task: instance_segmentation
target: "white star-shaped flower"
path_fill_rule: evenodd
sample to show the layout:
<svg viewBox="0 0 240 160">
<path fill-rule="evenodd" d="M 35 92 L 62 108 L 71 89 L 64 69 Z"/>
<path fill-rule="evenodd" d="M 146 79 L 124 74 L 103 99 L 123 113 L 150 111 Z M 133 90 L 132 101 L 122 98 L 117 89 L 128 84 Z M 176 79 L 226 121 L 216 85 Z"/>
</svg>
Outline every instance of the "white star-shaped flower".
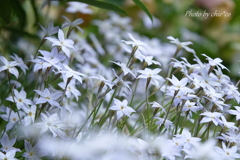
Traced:
<svg viewBox="0 0 240 160">
<path fill-rule="evenodd" d="M 18 67 L 19 63 L 15 61 L 10 61 L 10 62 L 5 58 L 2 56 L 0 56 L 0 59 L 4 65 L 2 66 L 0 66 L 0 72 L 5 71 L 3 70 L 8 70 L 8 72 L 9 72 L 14 75 L 15 75 L 16 78 L 18 78 L 19 73 L 17 69 L 16 68 L 17 65 Z"/>
<path fill-rule="evenodd" d="M 13 91 L 14 92 L 14 96 L 11 96 L 6 99 L 6 100 L 16 103 L 17 108 L 19 109 L 23 109 L 29 107 L 27 106 L 32 104 L 32 101 L 26 98 L 26 92 L 23 90 L 22 89 L 19 93 L 15 88 Z"/>
<path fill-rule="evenodd" d="M 132 41 L 127 41 L 123 40 L 121 41 L 129 45 L 132 45 L 132 47 L 136 47 L 134 46 L 138 47 L 138 49 L 142 54 L 146 54 L 146 47 L 147 45 L 143 42 L 134 38 L 131 33 L 127 33 L 130 38 Z"/>
<path fill-rule="evenodd" d="M 128 106 L 127 105 L 128 101 L 127 100 L 123 100 L 122 103 L 120 100 L 116 99 L 114 99 L 114 104 L 116 104 L 112 106 L 108 109 L 112 110 L 116 110 L 117 112 L 117 119 L 120 119 L 124 114 L 129 117 L 131 116 L 129 115 L 133 112 L 135 112 L 135 110 Z"/>
<path fill-rule="evenodd" d="M 177 44 L 177 46 L 185 49 L 185 50 L 194 54 L 196 54 L 194 50 L 188 47 L 188 45 L 192 44 L 193 43 L 189 41 L 187 42 L 180 42 L 178 38 L 175 38 L 171 36 L 168 36 L 167 39 L 169 39 L 171 43 Z"/>
<path fill-rule="evenodd" d="M 47 103 L 47 102 L 51 105 L 53 105 L 59 107 L 60 107 L 60 105 L 57 100 L 62 96 L 62 92 L 59 91 L 52 93 L 48 90 L 50 89 L 45 88 L 43 92 L 38 90 L 33 90 L 36 92 L 41 96 L 37 101 L 36 104 L 40 104 Z"/>
<path fill-rule="evenodd" d="M 63 73 L 64 73 L 64 77 L 65 75 L 67 79 L 72 77 L 76 79 L 81 83 L 82 83 L 82 77 L 79 76 L 87 77 L 85 75 L 79 72 L 72 70 L 67 64 L 63 64 L 63 67 L 66 69 L 58 72 Z"/>
<path fill-rule="evenodd" d="M 70 57 L 70 52 L 68 48 L 70 48 L 74 49 L 74 41 L 70 39 L 66 39 L 64 38 L 64 34 L 62 30 L 60 28 L 58 31 L 58 39 L 50 37 L 48 37 L 44 38 L 52 42 L 53 42 L 52 46 L 60 46 L 62 50 L 67 56 L 68 57 Z"/>
</svg>

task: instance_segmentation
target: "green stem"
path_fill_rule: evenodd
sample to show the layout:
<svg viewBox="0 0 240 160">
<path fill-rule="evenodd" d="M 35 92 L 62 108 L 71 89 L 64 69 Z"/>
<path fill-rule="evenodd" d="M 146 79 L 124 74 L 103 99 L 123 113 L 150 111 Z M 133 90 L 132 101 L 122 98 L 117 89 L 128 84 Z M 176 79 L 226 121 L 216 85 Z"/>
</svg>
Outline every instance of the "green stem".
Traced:
<svg viewBox="0 0 240 160">
<path fill-rule="evenodd" d="M 214 132 L 213 136 L 215 137 L 217 130 L 218 127 L 216 126 L 214 130 Z M 219 135 L 220 135 L 220 134 L 219 133 Z"/>
<path fill-rule="evenodd" d="M 136 84 L 133 92 L 132 95 L 130 103 L 130 107 L 132 105 L 133 101 L 136 91 L 139 81 L 139 79 L 137 79 L 136 82 Z"/>
<path fill-rule="evenodd" d="M 93 117 L 91 123 L 91 127 L 93 125 L 94 121 L 99 110 L 103 102 L 103 98 L 98 105 L 98 106 L 93 109 L 94 112 Z"/>
<path fill-rule="evenodd" d="M 201 116 L 198 120 L 196 117 L 195 122 L 197 121 L 198 122 L 194 124 L 196 125 L 193 126 L 194 130 L 195 128 L 194 135 L 196 138 L 199 131 L 200 131 L 204 124 L 202 124 L 202 125 L 199 129 L 200 121 L 202 120 L 203 116 Z M 200 115 L 200 114 L 199 113 L 199 115 Z M 195 126 L 195 127 L 194 128 L 194 126 Z"/>
<path fill-rule="evenodd" d="M 186 101 L 187 100 L 184 100 L 180 107 L 180 109 L 178 105 L 177 109 L 177 117 L 175 122 L 176 126 L 175 129 L 175 133 L 173 134 L 177 134 L 178 127 L 179 123 L 180 116 L 182 112 L 183 106 L 185 105 Z M 179 111 L 178 109 L 179 108 Z"/>
<path fill-rule="evenodd" d="M 179 110 L 179 105 L 178 103 L 177 110 L 177 114 L 175 120 L 175 130 L 174 135 L 177 134 L 178 124 L 180 123 L 178 123 L 180 118 L 181 110 L 180 108 Z"/>
<path fill-rule="evenodd" d="M 212 123 L 212 122 L 213 121 L 209 122 L 207 128 L 206 129 L 201 136 L 201 140 L 202 139 L 208 130 L 209 130 Z"/>
<path fill-rule="evenodd" d="M 165 123 L 170 112 L 171 107 L 173 103 L 174 99 L 178 92 L 179 91 L 175 91 L 174 95 L 171 101 L 171 103 L 167 111 L 167 113 L 163 122 L 160 126 L 160 130 L 159 128 L 160 132 L 163 128 L 164 126 L 164 122 Z"/>
<path fill-rule="evenodd" d="M 39 116 L 40 118 L 40 115 L 43 109 L 44 109 L 47 104 L 48 103 L 43 103 L 45 104 L 42 104 L 41 108 L 38 114 L 38 116 L 35 116 L 35 121 Z M 36 115 L 37 115 L 37 114 L 36 113 Z"/>
<path fill-rule="evenodd" d="M 187 111 L 186 115 L 183 121 L 182 121 L 180 133 L 181 135 L 184 128 L 184 124 L 186 123 L 187 117 L 190 111 Z"/>
<path fill-rule="evenodd" d="M 90 114 L 87 119 L 79 130 L 75 136 L 75 139 L 84 127 L 94 112 L 95 111 L 95 107 Z"/>
<path fill-rule="evenodd" d="M 130 67 L 132 64 L 133 63 L 129 63 L 132 61 L 130 60 L 132 60 L 134 55 L 138 48 L 138 46 L 134 46 L 131 53 L 130 57 L 127 63 L 127 67 L 129 64 L 131 65 L 129 67 L 130 69 Z"/>
<path fill-rule="evenodd" d="M 165 81 L 166 84 L 164 93 L 166 93 L 167 89 L 167 88 L 169 81 L 167 78 L 170 78 L 171 73 L 173 68 L 171 65 L 167 75 L 166 82 Z M 173 58 L 175 58 L 181 49 L 183 47 L 179 46 L 178 46 L 174 54 Z M 165 98 L 165 94 L 164 94 L 162 102 L 162 106 L 164 104 Z"/>
<path fill-rule="evenodd" d="M 72 29 L 71 25 L 68 30 L 66 38 L 68 38 L 72 30 Z"/>
<path fill-rule="evenodd" d="M 148 87 L 150 83 L 151 79 L 152 78 L 148 78 L 146 84 L 146 104 L 147 110 L 148 124 L 148 128 L 150 128 L 150 111 L 149 107 L 148 94 Z"/>
<path fill-rule="evenodd" d="M 45 42 L 46 41 L 45 37 L 47 36 L 44 36 L 40 43 L 40 44 L 37 49 L 34 55 L 34 59 L 37 57 L 39 52 L 38 51 Z M 31 64 L 31 66 L 32 66 L 32 65 Z M 31 67 L 30 66 L 30 68 L 31 68 Z"/>
<path fill-rule="evenodd" d="M 117 87 L 114 91 L 114 93 L 112 95 L 107 107 L 104 113 L 100 119 L 98 124 L 101 126 L 102 126 L 107 117 L 105 119 L 105 116 L 107 113 L 110 107 L 110 106 L 112 103 L 114 97 L 117 92 L 117 88 L 118 89 Z"/>
<path fill-rule="evenodd" d="M 112 119 L 114 112 L 115 111 L 112 111 L 108 113 L 110 114 L 109 121 L 108 130 L 110 130 L 110 127 Z"/>
<path fill-rule="evenodd" d="M 130 137 L 132 135 L 137 131 L 143 127 L 141 126 L 140 125 L 137 129 L 133 130 L 130 134 Z M 146 123 L 148 123 L 148 121 L 152 120 L 154 118 L 155 114 L 154 114 L 150 117 L 151 118 L 147 120 Z M 170 101 L 169 103 L 164 106 L 164 108 L 171 103 Z M 160 111 L 159 109 L 158 112 Z M 141 106 L 141 105 L 140 104 L 140 106 Z"/>
</svg>

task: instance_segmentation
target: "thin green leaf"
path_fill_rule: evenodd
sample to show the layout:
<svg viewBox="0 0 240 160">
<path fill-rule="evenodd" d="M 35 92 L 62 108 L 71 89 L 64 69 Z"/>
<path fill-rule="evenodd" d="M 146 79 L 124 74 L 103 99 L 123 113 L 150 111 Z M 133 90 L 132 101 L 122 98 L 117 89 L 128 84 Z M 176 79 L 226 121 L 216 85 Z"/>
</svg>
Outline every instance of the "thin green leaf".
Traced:
<svg viewBox="0 0 240 160">
<path fill-rule="evenodd" d="M 0 26 L 0 30 L 3 29 L 7 30 L 15 34 L 16 35 L 26 36 L 30 38 L 39 38 L 37 35 L 33 34 L 31 34 L 21 29 L 15 28 L 16 27 L 4 26 Z"/>
<path fill-rule="evenodd" d="M 10 22 L 11 10 L 11 5 L 9 0 L 4 0 L 6 1 L 0 0 L 0 6 L 5 6 L 3 7 L 2 7 L 0 12 L 0 16 L 3 20 L 4 22 L 8 24 Z"/>
<path fill-rule="evenodd" d="M 145 5 L 139 0 L 133 0 L 135 3 L 136 4 L 146 13 L 153 23 L 153 19 L 151 14 Z"/>
<path fill-rule="evenodd" d="M 90 5 L 100 8 L 114 11 L 122 14 L 127 15 L 125 11 L 119 7 L 111 3 L 103 2 L 104 1 L 92 0 L 65 0 L 65 2 L 75 1 L 85 3 L 89 5 Z"/>
<path fill-rule="evenodd" d="M 31 0 L 31 4 L 34 12 L 35 20 L 35 24 L 36 26 L 38 21 L 39 23 L 39 18 L 38 11 L 36 7 L 35 0 Z"/>
<path fill-rule="evenodd" d="M 118 6 L 122 6 L 125 2 L 127 0 L 105 0 L 103 1 L 108 2 L 114 4 Z"/>
<path fill-rule="evenodd" d="M 20 29 L 21 28 L 25 28 L 23 27 L 27 24 L 26 21 L 26 15 L 25 11 L 22 6 L 20 2 L 18 1 L 20 0 L 10 0 L 10 1 L 12 8 L 19 20 Z"/>
</svg>

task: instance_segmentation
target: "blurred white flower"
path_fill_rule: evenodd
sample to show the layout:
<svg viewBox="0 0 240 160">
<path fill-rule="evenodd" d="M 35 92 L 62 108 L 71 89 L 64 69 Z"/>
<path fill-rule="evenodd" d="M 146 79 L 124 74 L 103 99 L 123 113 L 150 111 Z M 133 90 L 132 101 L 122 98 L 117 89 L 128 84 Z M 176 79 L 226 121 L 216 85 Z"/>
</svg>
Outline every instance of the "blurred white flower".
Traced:
<svg viewBox="0 0 240 160">
<path fill-rule="evenodd" d="M 127 66 L 125 63 L 111 61 L 109 61 L 121 67 L 122 70 L 124 74 L 124 76 L 128 74 L 129 73 L 135 78 L 136 77 L 133 73 Z"/>
<path fill-rule="evenodd" d="M 65 132 L 64 134 L 63 129 L 65 129 L 65 125 L 59 120 L 59 117 L 57 113 L 51 114 L 53 115 L 49 115 L 42 113 L 41 112 L 41 116 L 42 122 L 35 123 L 34 125 L 36 128 L 40 128 L 40 134 L 41 134 L 49 130 L 53 135 L 54 137 L 61 136 L 59 137 L 64 138 L 65 136 Z"/>
<path fill-rule="evenodd" d="M 80 12 L 84 14 L 92 14 L 93 12 L 92 10 L 87 7 L 90 6 L 84 3 L 78 2 L 68 2 L 69 5 L 67 9 L 66 8 L 66 12 L 73 13 Z"/>
<path fill-rule="evenodd" d="M 153 21 L 151 21 L 151 20 L 145 12 L 140 12 L 139 16 L 143 21 L 144 26 L 148 29 L 150 29 L 157 28 L 161 26 L 161 21 L 155 17 L 153 16 L 152 15 Z"/>
<path fill-rule="evenodd" d="M 230 129 L 225 133 L 220 134 L 222 135 L 215 137 L 222 140 L 225 142 L 235 143 L 238 144 L 240 139 L 240 135 L 238 130 L 232 129 Z"/>
<path fill-rule="evenodd" d="M 226 145 L 223 141 L 222 144 L 222 148 L 218 147 L 215 147 L 215 149 L 222 157 L 222 159 L 227 160 L 234 160 L 240 158 L 240 154 L 238 153 L 237 152 L 238 148 L 237 150 L 237 146 L 232 146 L 231 148 L 226 146 Z"/>
<path fill-rule="evenodd" d="M 89 36 L 93 43 L 97 51 L 100 55 L 104 55 L 105 53 L 104 49 L 103 48 L 98 40 L 95 35 L 96 34 L 90 33 Z"/>
<path fill-rule="evenodd" d="M 209 139 L 205 142 L 203 143 L 199 143 L 194 147 L 195 148 L 191 150 L 187 149 L 183 149 L 183 150 L 186 154 L 185 159 L 195 159 L 202 160 L 209 159 L 214 160 L 212 159 L 222 160 L 221 156 L 214 150 L 214 148 L 216 144 L 216 140 L 213 139 Z"/>
<path fill-rule="evenodd" d="M 75 20 L 72 22 L 65 16 L 61 16 L 66 20 L 62 25 L 62 28 L 68 27 L 69 25 L 69 29 L 68 34 L 70 34 L 69 30 L 70 31 L 72 31 L 72 30 L 74 27 L 78 29 L 80 32 L 84 33 L 83 29 L 82 29 L 78 26 L 83 23 L 83 19 L 79 18 Z"/>
<path fill-rule="evenodd" d="M 25 148 L 26 152 L 24 152 L 22 156 L 25 157 L 26 160 L 41 160 L 40 156 L 41 157 L 42 157 L 46 155 L 46 153 L 41 150 L 39 146 L 39 144 L 38 144 L 33 147 L 32 148 L 32 144 L 25 140 L 24 143 Z"/>
<path fill-rule="evenodd" d="M 161 125 L 163 124 L 167 130 L 168 129 L 171 127 L 175 127 L 174 126 L 173 122 L 172 122 L 169 120 L 163 118 L 155 117 L 154 118 L 158 120 L 156 123 L 156 124 Z"/>
<path fill-rule="evenodd" d="M 44 37 L 47 37 L 52 35 L 58 32 L 59 28 L 60 27 L 54 27 L 53 22 L 50 22 L 46 28 L 45 28 L 40 24 L 39 24 L 41 28 L 45 34 Z"/>
</svg>

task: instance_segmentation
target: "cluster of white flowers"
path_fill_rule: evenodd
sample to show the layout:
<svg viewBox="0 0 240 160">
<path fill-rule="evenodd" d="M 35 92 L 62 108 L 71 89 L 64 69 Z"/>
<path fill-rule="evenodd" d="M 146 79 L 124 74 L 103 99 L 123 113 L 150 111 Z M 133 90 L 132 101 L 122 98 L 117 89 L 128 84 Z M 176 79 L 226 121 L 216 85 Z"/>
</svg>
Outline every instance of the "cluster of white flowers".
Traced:
<svg viewBox="0 0 240 160">
<path fill-rule="evenodd" d="M 39 48 L 47 42 L 53 46 L 47 50 L 38 49 L 36 54 L 26 62 L 16 55 L 9 57 L 14 61 L 10 61 L 7 57 L 0 56 L 1 63 L 0 68 L 0 87 L 8 86 L 8 90 L 2 94 L 3 100 L 0 104 L 0 116 L 5 122 L 1 123 L 0 138 L 0 160 L 15 160 L 22 157 L 31 160 L 39 160 L 44 157 L 49 159 L 106 160 L 128 160 L 137 159 L 142 160 L 146 159 L 150 160 L 165 159 L 171 160 L 180 159 L 210 159 L 227 160 L 240 158 L 240 135 L 239 131 L 240 119 L 240 95 L 238 88 L 222 70 L 230 71 L 222 63 L 220 58 L 213 59 L 204 54 L 206 61 L 202 62 L 193 49 L 189 48 L 190 42 L 182 42 L 172 37 L 167 37 L 172 44 L 161 43 L 157 38 L 149 39 L 134 32 L 130 24 L 131 20 L 110 12 L 110 18 L 102 21 L 96 19 L 93 23 L 98 26 L 102 39 L 91 33 L 88 40 L 81 36 L 83 31 L 78 25 L 82 23 L 82 18 L 71 22 L 66 16 L 64 24 L 60 27 L 55 27 L 51 21 L 46 28 L 40 26 L 45 35 Z M 87 15 L 93 13 L 87 6 L 77 2 L 72 2 L 66 12 L 74 13 L 80 10 Z M 194 55 L 194 64 L 189 63 L 185 57 L 179 57 L 179 53 L 182 49 Z M 63 28 L 69 28 L 65 35 Z M 57 33 L 58 38 L 52 37 Z M 237 122 L 231 117 L 236 117 Z"/>
</svg>

